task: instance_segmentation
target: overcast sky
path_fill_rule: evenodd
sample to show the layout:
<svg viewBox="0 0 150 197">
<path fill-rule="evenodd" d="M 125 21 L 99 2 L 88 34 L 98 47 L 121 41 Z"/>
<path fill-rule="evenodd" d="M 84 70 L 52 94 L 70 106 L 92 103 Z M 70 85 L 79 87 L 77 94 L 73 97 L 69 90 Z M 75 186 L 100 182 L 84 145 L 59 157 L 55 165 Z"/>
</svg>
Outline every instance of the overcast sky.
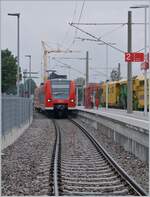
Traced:
<svg viewBox="0 0 150 197">
<path fill-rule="evenodd" d="M 91 37 L 79 31 L 75 33 L 75 29 L 68 24 L 70 22 L 78 22 L 80 15 L 80 22 L 91 23 L 127 23 L 128 11 L 132 10 L 132 22 L 144 23 L 144 9 L 130 9 L 128 7 L 135 5 L 148 4 L 150 1 L 105 1 L 107 2 L 101 1 L 47 1 L 10 1 L 1 1 L 1 7 L 2 11 L 1 16 L 1 33 L 2 49 L 8 48 L 16 57 L 17 53 L 17 22 L 16 17 L 11 17 L 6 14 L 9 13 L 20 13 L 20 63 L 22 71 L 28 68 L 28 60 L 25 55 L 30 54 L 32 57 L 32 71 L 37 71 L 41 77 L 41 72 L 43 69 L 43 65 L 41 65 L 43 54 L 43 50 L 41 44 L 41 40 L 44 40 L 48 45 L 50 49 L 57 49 L 57 47 L 64 49 L 68 48 L 81 51 L 77 53 L 61 54 L 55 54 L 51 53 L 50 56 L 48 69 L 55 68 L 60 73 L 69 75 L 68 69 L 59 67 L 63 64 L 54 61 L 51 57 L 85 57 L 86 51 L 89 51 L 89 57 L 93 59 L 89 61 L 90 71 L 90 82 L 98 82 L 106 79 L 106 68 L 106 45 L 99 45 L 95 42 L 84 41 L 76 40 L 73 42 L 74 37 L 91 38 Z M 126 78 L 127 69 L 127 65 L 124 60 L 124 54 L 127 50 L 127 25 L 86 26 L 80 25 L 80 28 L 98 37 L 107 42 L 116 43 L 114 46 L 121 49 L 122 53 L 109 47 L 108 52 L 108 63 L 110 69 L 117 67 L 118 63 L 121 63 L 121 75 Z M 132 51 L 137 51 L 144 48 L 144 25 L 133 25 L 132 39 Z M 60 61 L 72 66 L 70 73 L 70 77 L 74 79 L 78 77 L 82 77 L 85 72 L 85 60 L 80 60 L 58 59 Z M 143 73 L 140 69 L 140 63 L 133 63 L 133 75 L 139 74 Z M 41 78 L 40 78 L 35 80 L 38 84 L 41 82 Z M 74 70 L 74 69 L 80 70 L 78 72 Z M 149 20 L 148 14 L 147 19 Z M 82 6 L 83 8 L 81 13 Z"/>
</svg>

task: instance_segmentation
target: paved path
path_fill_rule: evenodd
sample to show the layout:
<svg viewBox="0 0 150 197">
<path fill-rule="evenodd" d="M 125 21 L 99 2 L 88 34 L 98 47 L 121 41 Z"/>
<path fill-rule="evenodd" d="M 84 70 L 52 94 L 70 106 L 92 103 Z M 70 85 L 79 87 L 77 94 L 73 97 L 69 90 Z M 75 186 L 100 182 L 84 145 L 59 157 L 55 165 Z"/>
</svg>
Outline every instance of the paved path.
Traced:
<svg viewBox="0 0 150 197">
<path fill-rule="evenodd" d="M 99 108 L 98 110 L 96 109 L 85 109 L 84 106 L 78 106 L 77 109 L 84 111 L 90 112 L 92 113 L 99 114 L 103 116 L 104 116 L 120 121 L 124 122 L 128 124 L 130 124 L 134 126 L 139 127 L 143 129 L 149 130 L 150 126 L 150 121 L 149 116 L 144 116 L 144 114 L 143 112 L 135 111 L 131 114 L 128 114 L 126 110 L 110 109 L 106 110 L 105 108 Z"/>
</svg>

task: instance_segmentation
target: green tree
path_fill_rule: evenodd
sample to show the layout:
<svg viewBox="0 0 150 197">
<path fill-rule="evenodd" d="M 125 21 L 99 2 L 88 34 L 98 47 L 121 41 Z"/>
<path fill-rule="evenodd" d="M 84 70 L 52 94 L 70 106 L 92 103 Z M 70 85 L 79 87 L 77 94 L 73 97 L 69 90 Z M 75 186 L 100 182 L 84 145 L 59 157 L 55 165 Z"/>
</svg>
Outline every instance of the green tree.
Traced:
<svg viewBox="0 0 150 197">
<path fill-rule="evenodd" d="M 17 73 L 17 59 L 12 53 L 12 52 L 7 49 L 3 50 L 1 50 L 2 72 L 2 92 L 5 93 L 9 94 L 12 93 L 12 94 L 16 94 L 16 89 Z M 21 68 L 20 71 L 20 80 L 22 76 L 21 75 Z"/>
</svg>

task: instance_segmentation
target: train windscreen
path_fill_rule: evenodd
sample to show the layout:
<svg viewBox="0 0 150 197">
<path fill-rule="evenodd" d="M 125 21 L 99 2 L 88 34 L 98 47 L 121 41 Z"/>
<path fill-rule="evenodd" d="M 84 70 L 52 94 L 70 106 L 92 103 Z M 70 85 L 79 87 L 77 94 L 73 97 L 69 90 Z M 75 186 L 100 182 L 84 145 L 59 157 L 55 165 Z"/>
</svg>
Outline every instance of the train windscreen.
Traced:
<svg viewBox="0 0 150 197">
<path fill-rule="evenodd" d="M 67 99 L 69 96 L 70 85 L 70 81 L 68 80 L 53 80 L 51 81 L 52 87 L 52 94 L 54 98 L 59 99 Z"/>
</svg>

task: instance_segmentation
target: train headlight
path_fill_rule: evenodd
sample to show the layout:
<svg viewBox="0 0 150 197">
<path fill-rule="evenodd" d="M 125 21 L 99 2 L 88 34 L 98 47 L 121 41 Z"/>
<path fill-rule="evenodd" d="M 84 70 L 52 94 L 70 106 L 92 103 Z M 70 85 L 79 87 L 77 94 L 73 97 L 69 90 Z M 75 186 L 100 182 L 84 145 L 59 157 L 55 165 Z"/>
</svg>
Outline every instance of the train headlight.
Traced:
<svg viewBox="0 0 150 197">
<path fill-rule="evenodd" d="M 73 99 L 71 99 L 70 102 L 72 102 L 72 103 L 76 101 Z"/>
<path fill-rule="evenodd" d="M 51 102 L 53 100 L 49 99 L 48 98 L 48 102 Z"/>
</svg>

